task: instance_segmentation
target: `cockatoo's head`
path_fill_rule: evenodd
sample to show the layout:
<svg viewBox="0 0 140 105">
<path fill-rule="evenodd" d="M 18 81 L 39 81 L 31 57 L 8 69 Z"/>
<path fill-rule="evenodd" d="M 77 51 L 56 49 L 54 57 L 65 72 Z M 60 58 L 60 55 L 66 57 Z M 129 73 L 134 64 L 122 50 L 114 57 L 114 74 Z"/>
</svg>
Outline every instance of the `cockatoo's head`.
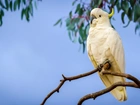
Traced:
<svg viewBox="0 0 140 105">
<path fill-rule="evenodd" d="M 112 26 L 110 24 L 109 17 L 111 17 L 114 13 L 114 12 L 113 8 L 111 14 L 109 14 L 101 9 L 99 8 L 95 8 L 91 11 L 90 15 L 91 19 L 90 25 L 91 27 L 102 26 Z"/>
</svg>

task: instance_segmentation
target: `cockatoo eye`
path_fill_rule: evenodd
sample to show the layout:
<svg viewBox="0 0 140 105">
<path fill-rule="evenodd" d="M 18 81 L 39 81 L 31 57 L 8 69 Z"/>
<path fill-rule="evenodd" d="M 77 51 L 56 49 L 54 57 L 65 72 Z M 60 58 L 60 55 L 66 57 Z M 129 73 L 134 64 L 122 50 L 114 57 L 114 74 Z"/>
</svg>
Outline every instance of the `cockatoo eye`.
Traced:
<svg viewBox="0 0 140 105">
<path fill-rule="evenodd" d="M 98 16 L 101 17 L 101 15 Z"/>
<path fill-rule="evenodd" d="M 92 21 L 95 19 L 97 19 L 93 14 L 90 18 L 90 22 L 92 25 Z"/>
</svg>

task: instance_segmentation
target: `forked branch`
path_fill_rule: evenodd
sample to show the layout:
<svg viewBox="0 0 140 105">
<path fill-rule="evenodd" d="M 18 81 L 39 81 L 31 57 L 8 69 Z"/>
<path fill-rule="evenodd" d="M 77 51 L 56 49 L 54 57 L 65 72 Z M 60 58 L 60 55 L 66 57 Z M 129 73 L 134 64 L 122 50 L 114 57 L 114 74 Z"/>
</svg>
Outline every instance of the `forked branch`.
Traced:
<svg viewBox="0 0 140 105">
<path fill-rule="evenodd" d="M 106 70 L 101 72 L 103 73 L 101 74 L 106 75 L 112 75 L 117 76 L 124 77 L 128 79 L 134 81 L 132 82 L 119 82 L 115 83 L 109 87 L 100 91 L 90 94 L 88 94 L 83 97 L 79 100 L 78 105 L 82 105 L 82 104 L 84 101 L 92 98 L 93 99 L 97 98 L 97 97 L 109 92 L 118 86 L 125 86 L 137 88 L 140 88 L 140 81 L 136 78 L 133 76 L 129 74 L 121 73 L 113 72 Z M 59 91 L 62 86 L 66 81 L 70 81 L 82 78 L 90 75 L 95 73 L 99 71 L 100 72 L 102 68 L 107 69 L 108 69 L 110 65 L 111 64 L 107 63 L 103 65 L 101 65 L 96 69 L 86 73 L 75 76 L 70 77 L 66 77 L 62 74 L 63 79 L 59 81 L 61 82 L 60 83 L 57 88 L 56 88 L 52 91 L 46 96 L 41 104 L 42 105 L 44 105 L 47 100 L 50 96 L 56 92 L 60 92 Z"/>
<path fill-rule="evenodd" d="M 133 82 L 119 82 L 115 83 L 109 87 L 100 91 L 90 94 L 88 94 L 83 97 L 79 100 L 78 105 L 82 105 L 82 103 L 86 100 L 90 99 L 94 99 L 97 98 L 97 97 L 109 92 L 118 86 L 125 86 L 129 87 L 140 88 L 140 81 L 138 79 L 131 75 L 130 74 L 120 73 L 108 71 L 103 71 L 102 74 L 105 75 L 112 75 L 117 76 L 124 77 L 130 80 L 135 81 Z"/>
<path fill-rule="evenodd" d="M 90 75 L 95 73 L 96 72 L 100 70 L 100 69 L 97 68 L 97 69 L 91 71 L 86 73 L 75 76 L 69 77 L 65 77 L 62 73 L 63 80 L 60 80 L 60 83 L 57 88 L 56 88 L 52 91 L 46 96 L 41 104 L 42 105 L 44 105 L 47 100 L 50 96 L 56 92 L 60 92 L 59 91 L 62 86 L 66 81 L 70 81 L 82 78 Z"/>
</svg>

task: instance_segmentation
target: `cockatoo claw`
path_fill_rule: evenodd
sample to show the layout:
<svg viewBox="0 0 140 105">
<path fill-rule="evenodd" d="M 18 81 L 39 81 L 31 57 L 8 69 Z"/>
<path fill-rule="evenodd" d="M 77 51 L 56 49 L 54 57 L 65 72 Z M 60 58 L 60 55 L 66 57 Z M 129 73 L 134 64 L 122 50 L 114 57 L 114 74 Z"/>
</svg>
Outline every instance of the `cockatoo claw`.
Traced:
<svg viewBox="0 0 140 105">
<path fill-rule="evenodd" d="M 98 68 L 99 72 L 110 69 L 111 65 L 110 61 L 107 59 L 103 62 L 103 63 L 98 65 L 97 70 Z M 103 69 L 102 70 L 102 68 L 103 68 Z"/>
<path fill-rule="evenodd" d="M 103 62 L 103 65 L 105 70 L 109 70 L 111 66 L 111 62 L 107 59 Z M 107 64 L 109 65 L 106 65 Z"/>
</svg>

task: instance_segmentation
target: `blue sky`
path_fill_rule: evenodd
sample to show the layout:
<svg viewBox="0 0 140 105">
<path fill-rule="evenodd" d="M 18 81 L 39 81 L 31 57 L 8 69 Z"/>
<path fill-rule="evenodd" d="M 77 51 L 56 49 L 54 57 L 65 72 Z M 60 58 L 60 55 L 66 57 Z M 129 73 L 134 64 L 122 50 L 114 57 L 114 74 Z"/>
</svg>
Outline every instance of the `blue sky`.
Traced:
<svg viewBox="0 0 140 105">
<path fill-rule="evenodd" d="M 64 23 L 61 29 L 59 26 L 54 27 L 53 25 L 60 17 L 67 16 L 69 11 L 72 9 L 71 2 L 73 1 L 60 0 L 62 1 L 52 0 L 44 0 L 43 2 L 39 3 L 38 8 L 34 13 L 34 16 L 28 24 L 25 20 L 21 21 L 20 16 L 20 12 L 9 12 L 5 13 L 4 22 L 3 26 L 0 29 L 0 105 L 39 105 L 47 94 L 59 84 L 59 80 L 62 79 L 61 74 L 63 74 L 67 76 L 71 76 L 86 72 L 94 69 L 86 53 L 78 52 L 79 47 L 78 43 L 72 43 L 69 39 Z M 79 99 L 86 94 L 95 92 L 104 88 L 105 88 L 97 74 L 95 74 L 88 77 L 78 80 L 70 82 L 66 82 L 61 89 L 59 94 L 55 93 L 46 103 L 46 105 L 76 105 Z M 127 28 L 123 28 L 123 25 L 120 18 L 120 14 L 115 14 L 115 18 L 116 20 L 112 22 L 122 39 L 124 47 L 126 60 L 126 72 L 135 76 L 139 78 L 140 71 L 137 66 L 138 66 L 140 61 L 139 57 L 140 47 L 140 37 L 134 33 L 135 24 L 131 23 Z M 140 98 L 139 89 L 127 88 L 128 100 L 125 102 L 119 102 L 109 93 L 97 98 L 96 100 L 88 100 L 83 103 L 83 105 L 99 105 L 103 104 L 128 105 L 136 104 L 140 103 L 139 96 Z"/>
</svg>

